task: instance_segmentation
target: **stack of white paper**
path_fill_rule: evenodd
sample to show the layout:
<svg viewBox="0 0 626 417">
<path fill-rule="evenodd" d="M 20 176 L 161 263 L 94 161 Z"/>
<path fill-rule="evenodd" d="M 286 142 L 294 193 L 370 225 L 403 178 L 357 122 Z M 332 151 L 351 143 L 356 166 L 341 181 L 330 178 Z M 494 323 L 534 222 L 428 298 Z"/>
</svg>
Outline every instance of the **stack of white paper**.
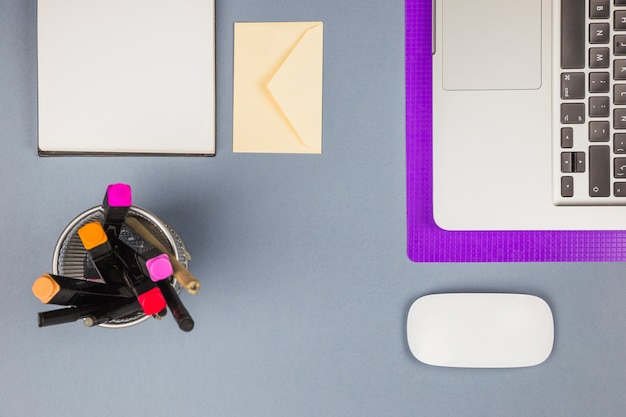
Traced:
<svg viewBox="0 0 626 417">
<path fill-rule="evenodd" d="M 39 153 L 43 155 L 68 154 L 144 154 L 215 155 L 215 8 L 213 0 L 39 0 L 38 5 L 38 71 Z"/>
</svg>

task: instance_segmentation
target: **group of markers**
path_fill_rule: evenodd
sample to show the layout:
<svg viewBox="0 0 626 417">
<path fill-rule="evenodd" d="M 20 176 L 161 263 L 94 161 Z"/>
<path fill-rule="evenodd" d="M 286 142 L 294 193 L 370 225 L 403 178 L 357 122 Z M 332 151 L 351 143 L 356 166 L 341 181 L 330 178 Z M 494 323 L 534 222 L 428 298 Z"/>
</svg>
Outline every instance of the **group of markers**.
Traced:
<svg viewBox="0 0 626 417">
<path fill-rule="evenodd" d="M 195 294 L 199 288 L 199 283 L 136 218 L 128 215 L 132 203 L 131 188 L 126 184 L 113 184 L 108 186 L 102 205 L 104 220 L 88 223 L 78 229 L 78 235 L 99 275 L 99 279 L 79 279 L 50 274 L 44 274 L 35 281 L 32 287 L 33 294 L 45 304 L 62 305 L 67 307 L 39 313 L 39 327 L 72 322 L 82 319 L 84 324 L 89 327 L 143 312 L 146 316 L 163 317 L 169 309 L 181 330 L 192 331 L 194 321 L 183 304 L 172 284 L 176 280 L 190 293 Z M 124 224 L 146 241 L 152 244 L 153 248 L 140 253 L 119 238 L 121 229 Z"/>
</svg>

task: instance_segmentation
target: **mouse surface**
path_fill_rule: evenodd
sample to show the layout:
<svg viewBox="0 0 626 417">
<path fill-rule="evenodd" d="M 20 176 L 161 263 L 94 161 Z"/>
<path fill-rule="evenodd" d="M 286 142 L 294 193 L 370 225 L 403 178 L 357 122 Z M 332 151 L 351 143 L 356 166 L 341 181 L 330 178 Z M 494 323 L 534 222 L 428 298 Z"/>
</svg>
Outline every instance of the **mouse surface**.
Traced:
<svg viewBox="0 0 626 417">
<path fill-rule="evenodd" d="M 536 296 L 521 294 L 489 293 L 448 293 L 423 296 L 414 302 L 409 311 L 407 321 L 407 335 L 409 347 L 413 355 L 421 362 L 435 366 L 477 368 L 506 368 L 534 366 L 545 361 L 551 353 L 554 339 L 554 327 L 551 309 L 544 300 Z"/>
</svg>

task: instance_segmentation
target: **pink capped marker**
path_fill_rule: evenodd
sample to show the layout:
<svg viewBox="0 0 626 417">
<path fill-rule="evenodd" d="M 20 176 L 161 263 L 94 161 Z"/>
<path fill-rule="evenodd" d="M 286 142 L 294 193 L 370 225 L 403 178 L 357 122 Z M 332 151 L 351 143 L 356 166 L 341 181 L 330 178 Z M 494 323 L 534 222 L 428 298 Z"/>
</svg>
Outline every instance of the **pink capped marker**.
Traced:
<svg viewBox="0 0 626 417">
<path fill-rule="evenodd" d="M 167 254 L 161 254 L 146 260 L 145 265 L 151 280 L 155 282 L 165 279 L 173 275 L 173 268 L 171 263 Z"/>
</svg>

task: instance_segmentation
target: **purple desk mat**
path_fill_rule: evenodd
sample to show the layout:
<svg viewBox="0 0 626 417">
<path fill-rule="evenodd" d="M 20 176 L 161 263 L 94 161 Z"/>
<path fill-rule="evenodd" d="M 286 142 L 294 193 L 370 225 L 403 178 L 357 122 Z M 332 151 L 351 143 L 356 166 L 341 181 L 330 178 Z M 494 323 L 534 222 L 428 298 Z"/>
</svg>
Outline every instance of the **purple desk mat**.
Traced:
<svg viewBox="0 0 626 417">
<path fill-rule="evenodd" d="M 441 230 L 434 222 L 432 208 L 432 112 L 431 101 L 432 93 L 431 67 L 432 63 L 431 48 L 431 0 L 405 0 L 406 68 L 406 141 L 407 187 L 407 254 L 413 262 L 615 262 L 626 260 L 626 231 L 541 231 L 453 232 Z"/>
</svg>

